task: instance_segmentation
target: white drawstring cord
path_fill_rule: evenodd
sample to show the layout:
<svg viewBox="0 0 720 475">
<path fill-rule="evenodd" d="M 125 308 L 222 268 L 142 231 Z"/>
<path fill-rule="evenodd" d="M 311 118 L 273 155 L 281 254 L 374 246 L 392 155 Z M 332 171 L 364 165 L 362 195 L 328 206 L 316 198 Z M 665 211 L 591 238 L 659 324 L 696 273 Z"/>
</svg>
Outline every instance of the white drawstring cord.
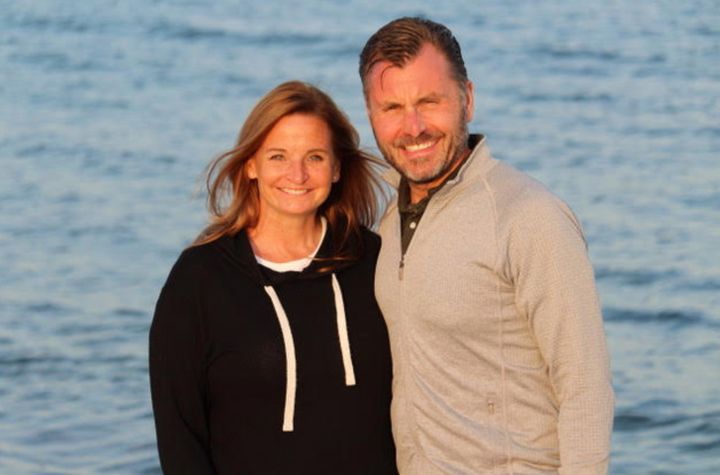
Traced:
<svg viewBox="0 0 720 475">
<path fill-rule="evenodd" d="M 297 381 L 296 359 L 294 343 L 292 333 L 287 316 L 277 294 L 272 286 L 264 286 L 264 290 L 269 296 L 273 305 L 281 329 L 286 355 L 286 392 L 282 431 L 291 433 L 294 429 L 294 417 Z M 356 383 L 350 348 L 344 303 L 340 286 L 335 274 L 332 274 L 332 286 L 336 311 L 338 334 L 345 375 L 345 386 L 354 386 Z"/>
<path fill-rule="evenodd" d="M 294 429 L 294 416 L 297 378 L 296 369 L 296 360 L 294 343 L 288 319 L 286 314 L 273 287 L 269 286 L 263 287 L 271 300 L 279 323 L 281 328 L 286 355 L 286 387 L 285 404 L 283 420 L 283 432 L 292 432 Z"/>
<path fill-rule="evenodd" d="M 334 293 L 337 321 L 338 334 L 345 373 L 345 382 L 346 386 L 354 386 L 356 383 L 349 342 L 346 318 L 344 304 L 340 286 L 335 274 L 332 274 L 332 285 Z"/>
</svg>

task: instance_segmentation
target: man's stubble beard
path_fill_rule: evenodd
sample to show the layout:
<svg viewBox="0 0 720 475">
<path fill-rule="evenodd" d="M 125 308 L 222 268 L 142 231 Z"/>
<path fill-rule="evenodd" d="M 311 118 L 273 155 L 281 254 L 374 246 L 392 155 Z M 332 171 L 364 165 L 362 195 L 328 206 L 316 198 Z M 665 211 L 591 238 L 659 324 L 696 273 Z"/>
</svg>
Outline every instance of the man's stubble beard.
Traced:
<svg viewBox="0 0 720 475">
<path fill-rule="evenodd" d="M 429 183 L 444 175 L 453 168 L 458 161 L 462 159 L 468 147 L 469 132 L 467 126 L 465 109 L 463 108 L 460 115 L 459 126 L 453 135 L 446 153 L 444 159 L 438 161 L 438 167 L 426 176 L 418 177 L 409 176 L 407 172 L 400 167 L 389 150 L 381 146 L 375 134 L 376 142 L 380 151 L 387 162 L 411 184 L 424 184 Z M 400 140 L 397 142 L 414 143 L 422 143 L 424 138 L 423 133 L 419 137 L 411 140 Z M 396 147 L 395 143 L 390 147 Z"/>
</svg>

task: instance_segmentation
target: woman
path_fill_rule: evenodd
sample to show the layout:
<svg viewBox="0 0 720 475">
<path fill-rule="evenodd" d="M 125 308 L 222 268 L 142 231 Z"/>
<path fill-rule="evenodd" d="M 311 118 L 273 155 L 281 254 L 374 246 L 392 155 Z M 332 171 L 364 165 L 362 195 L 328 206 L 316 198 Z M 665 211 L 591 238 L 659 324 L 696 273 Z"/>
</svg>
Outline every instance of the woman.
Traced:
<svg viewBox="0 0 720 475">
<path fill-rule="evenodd" d="M 375 159 L 359 150 L 357 132 L 330 98 L 315 87 L 299 82 L 287 82 L 272 90 L 254 107 L 241 130 L 235 147 L 211 163 L 208 182 L 211 223 L 177 260 L 160 295 L 150 333 L 150 379 L 160 458 L 164 473 L 279 474 L 283 473 L 372 474 L 396 473 L 389 418 L 391 367 L 386 329 L 373 294 L 373 276 L 380 238 L 366 229 L 375 216 L 378 186 L 370 166 Z"/>
</svg>

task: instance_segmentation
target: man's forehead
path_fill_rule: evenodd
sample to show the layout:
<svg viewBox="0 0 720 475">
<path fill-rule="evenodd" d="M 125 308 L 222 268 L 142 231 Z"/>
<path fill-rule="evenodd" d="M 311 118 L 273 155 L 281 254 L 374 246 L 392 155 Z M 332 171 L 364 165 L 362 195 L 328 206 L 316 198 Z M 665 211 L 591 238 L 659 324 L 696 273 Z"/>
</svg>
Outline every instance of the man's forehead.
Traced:
<svg viewBox="0 0 720 475">
<path fill-rule="evenodd" d="M 380 83 L 390 74 L 403 77 L 403 79 L 426 79 L 433 77 L 439 80 L 452 79 L 450 64 L 445 55 L 432 44 L 426 42 L 416 54 L 401 63 L 390 61 L 386 59 L 379 60 L 372 65 L 368 73 L 368 78 L 371 82 L 376 82 Z M 396 74 L 407 70 L 412 70 L 412 74 Z"/>
<path fill-rule="evenodd" d="M 404 65 L 400 66 L 394 64 L 386 60 L 382 60 L 375 63 L 369 71 L 369 83 L 370 89 L 378 88 L 379 90 L 387 92 L 387 80 L 388 74 L 392 74 L 396 70 L 402 70 Z"/>
</svg>

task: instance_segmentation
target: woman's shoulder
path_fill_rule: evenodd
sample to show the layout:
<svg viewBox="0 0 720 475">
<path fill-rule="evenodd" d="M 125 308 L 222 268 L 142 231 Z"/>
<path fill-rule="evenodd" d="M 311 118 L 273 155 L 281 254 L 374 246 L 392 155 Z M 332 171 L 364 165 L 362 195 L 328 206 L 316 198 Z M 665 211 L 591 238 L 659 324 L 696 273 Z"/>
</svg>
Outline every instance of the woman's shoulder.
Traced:
<svg viewBox="0 0 720 475">
<path fill-rule="evenodd" d="M 170 272 L 169 279 L 190 280 L 195 281 L 209 275 L 216 274 L 224 267 L 229 260 L 235 261 L 239 260 L 235 248 L 234 238 L 230 236 L 224 236 L 207 243 L 197 244 L 193 244 L 181 251 Z"/>
<path fill-rule="evenodd" d="M 364 226 L 360 226 L 360 231 L 363 241 L 367 245 L 371 245 L 379 248 L 381 241 L 380 235 L 375 232 Z"/>
<path fill-rule="evenodd" d="M 216 240 L 211 242 L 199 244 L 191 244 L 180 252 L 176 262 L 175 267 L 180 269 L 197 270 L 198 268 L 206 266 L 215 259 L 219 252 L 218 240 Z"/>
<path fill-rule="evenodd" d="M 360 235 L 362 242 L 363 256 L 370 259 L 375 260 L 378 256 L 381 244 L 381 238 L 378 234 L 364 226 L 360 228 Z"/>
<path fill-rule="evenodd" d="M 192 245 L 182 250 L 179 254 L 171 268 L 168 275 L 165 287 L 169 287 L 187 289 L 194 286 L 193 284 L 205 274 L 213 252 L 212 247 L 208 244 L 204 244 L 198 246 Z"/>
</svg>

